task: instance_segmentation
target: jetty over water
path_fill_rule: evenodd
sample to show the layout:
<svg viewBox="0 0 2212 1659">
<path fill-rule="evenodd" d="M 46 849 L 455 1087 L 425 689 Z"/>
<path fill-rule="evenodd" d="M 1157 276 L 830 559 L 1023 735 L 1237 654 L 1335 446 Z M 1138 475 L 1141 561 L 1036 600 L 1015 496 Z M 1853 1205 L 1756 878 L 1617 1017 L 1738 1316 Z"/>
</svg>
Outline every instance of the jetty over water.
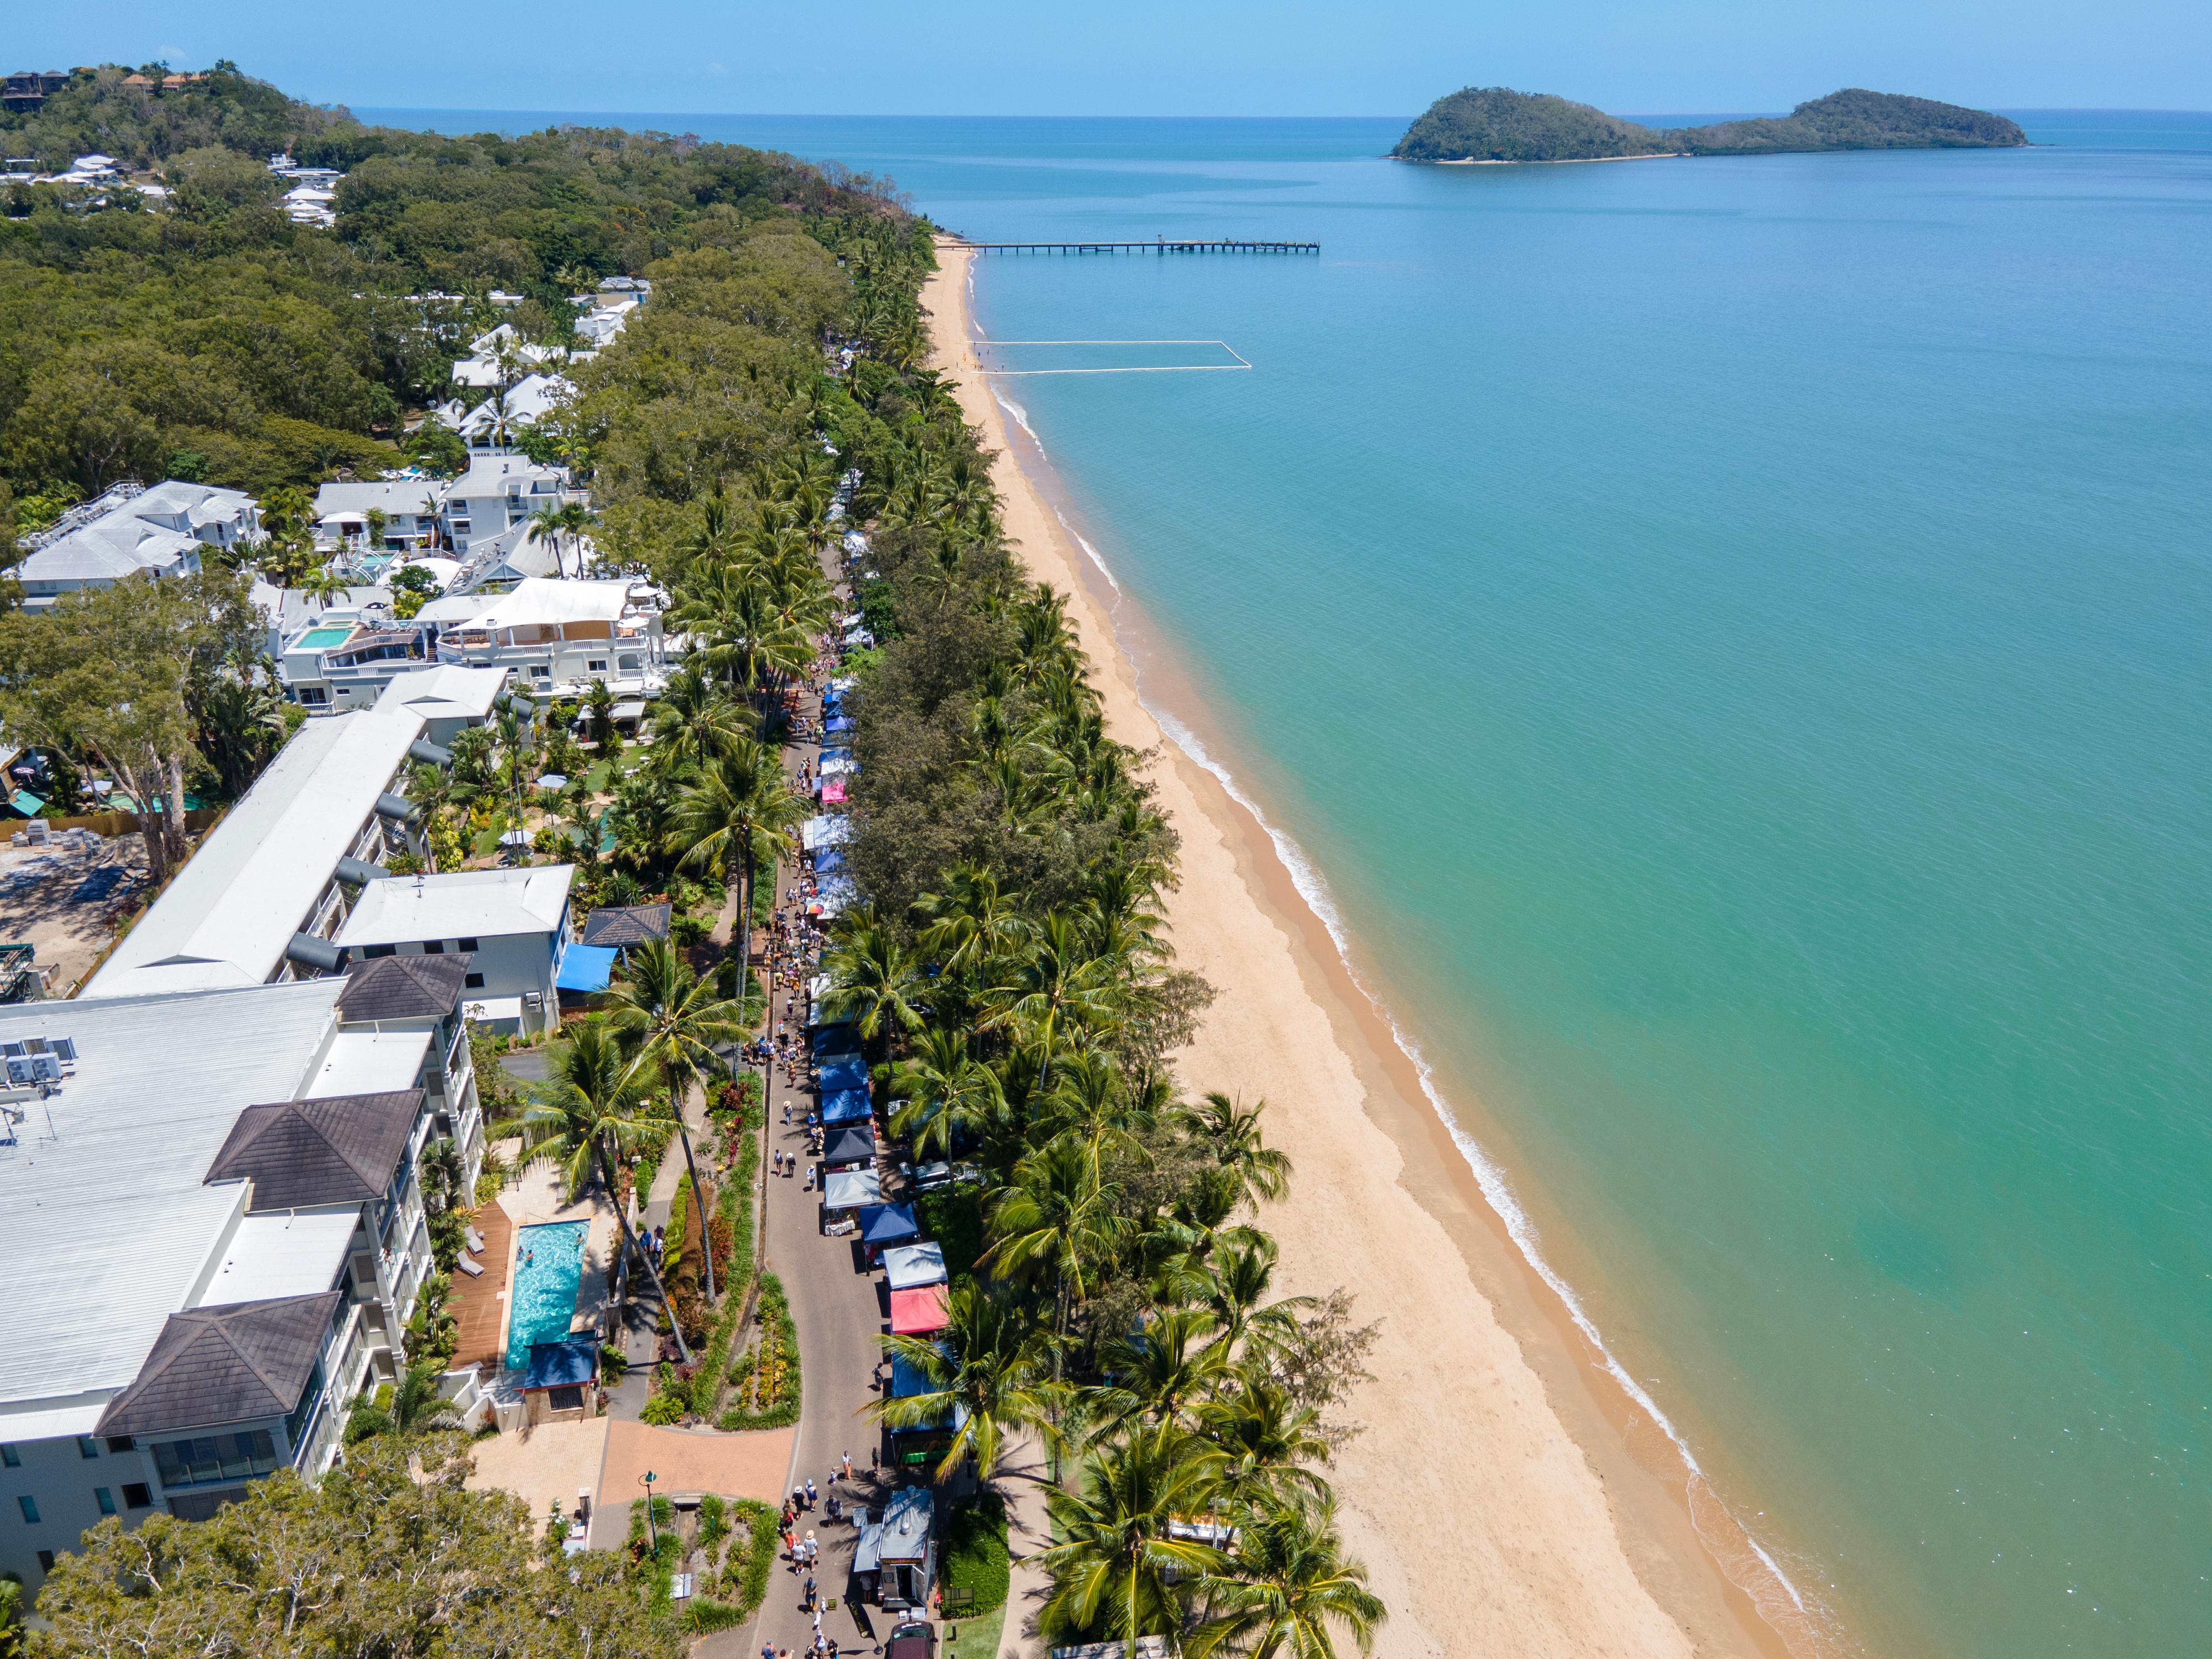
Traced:
<svg viewBox="0 0 2212 1659">
<path fill-rule="evenodd" d="M 1315 254 L 1321 252 L 1319 242 L 1230 240 L 1174 240 L 1157 238 L 1150 241 L 993 242 L 955 242 L 951 245 L 979 252 L 1077 254 Z"/>
</svg>

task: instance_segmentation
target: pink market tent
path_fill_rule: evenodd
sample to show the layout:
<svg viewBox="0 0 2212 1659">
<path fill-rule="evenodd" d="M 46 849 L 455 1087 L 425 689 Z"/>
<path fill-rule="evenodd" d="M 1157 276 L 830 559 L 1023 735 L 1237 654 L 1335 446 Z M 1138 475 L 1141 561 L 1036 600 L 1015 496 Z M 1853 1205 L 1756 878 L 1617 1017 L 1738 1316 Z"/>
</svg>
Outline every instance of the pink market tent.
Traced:
<svg viewBox="0 0 2212 1659">
<path fill-rule="evenodd" d="M 950 1322 L 946 1310 L 947 1286 L 941 1283 L 914 1289 L 893 1291 L 890 1294 L 891 1332 L 896 1334 L 921 1335 L 943 1329 Z"/>
</svg>

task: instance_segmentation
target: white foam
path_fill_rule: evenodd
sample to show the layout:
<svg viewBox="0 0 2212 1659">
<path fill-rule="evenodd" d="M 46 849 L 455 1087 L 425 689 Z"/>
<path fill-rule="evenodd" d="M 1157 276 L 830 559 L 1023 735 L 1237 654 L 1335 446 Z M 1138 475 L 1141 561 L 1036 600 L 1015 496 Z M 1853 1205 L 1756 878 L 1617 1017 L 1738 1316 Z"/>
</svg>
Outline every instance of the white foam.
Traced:
<svg viewBox="0 0 2212 1659">
<path fill-rule="evenodd" d="M 1052 511 L 1065 532 L 1073 538 L 1109 585 L 1117 599 L 1121 596 L 1122 591 L 1112 570 L 1093 546 L 1066 518 L 1055 506 Z"/>
<path fill-rule="evenodd" d="M 1046 454 L 1045 447 L 1029 420 L 1025 410 L 994 385 L 993 391 L 994 398 L 999 404 L 1015 421 L 1036 446 L 1041 456 Z"/>
</svg>

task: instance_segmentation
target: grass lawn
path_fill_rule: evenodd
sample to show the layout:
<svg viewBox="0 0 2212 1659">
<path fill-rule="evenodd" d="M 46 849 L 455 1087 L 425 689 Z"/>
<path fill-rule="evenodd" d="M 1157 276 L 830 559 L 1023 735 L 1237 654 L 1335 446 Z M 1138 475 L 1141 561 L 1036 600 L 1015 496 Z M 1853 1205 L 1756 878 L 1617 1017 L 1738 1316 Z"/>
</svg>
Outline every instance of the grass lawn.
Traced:
<svg viewBox="0 0 2212 1659">
<path fill-rule="evenodd" d="M 1007 1610 L 1004 1604 L 991 1611 L 957 1621 L 957 1640 L 946 1644 L 941 1650 L 940 1659 L 994 1659 L 999 1649 Z"/>
<path fill-rule="evenodd" d="M 944 1534 L 943 1574 L 946 1589 L 972 1592 L 978 1621 L 989 1619 L 994 1611 L 1003 1609 L 1008 1590 L 1010 1571 L 1006 1514 L 1003 1499 L 994 1492 L 986 1491 L 951 1511 Z"/>
</svg>

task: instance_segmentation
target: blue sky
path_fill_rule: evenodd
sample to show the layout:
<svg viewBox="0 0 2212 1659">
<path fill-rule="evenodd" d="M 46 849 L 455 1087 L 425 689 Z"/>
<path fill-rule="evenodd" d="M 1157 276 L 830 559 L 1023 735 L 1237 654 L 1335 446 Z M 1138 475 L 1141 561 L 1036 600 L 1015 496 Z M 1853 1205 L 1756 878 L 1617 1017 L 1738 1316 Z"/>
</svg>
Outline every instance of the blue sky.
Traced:
<svg viewBox="0 0 2212 1659">
<path fill-rule="evenodd" d="M 1772 110 L 1850 84 L 1990 106 L 2212 107 L 2212 3 L 2205 0 L 1562 0 L 1536 6 L 1522 0 L 1128 0 L 1079 7 L 1038 0 L 847 0 L 834 5 L 618 0 L 380 0 L 337 7 L 269 0 L 82 0 L 44 7 L 20 0 L 0 35 L 5 70 L 163 58 L 187 69 L 222 56 L 305 98 L 367 106 L 668 112 L 1054 114 L 1408 114 L 1461 84 L 1502 84 L 1570 95 L 1621 112 Z"/>
</svg>

